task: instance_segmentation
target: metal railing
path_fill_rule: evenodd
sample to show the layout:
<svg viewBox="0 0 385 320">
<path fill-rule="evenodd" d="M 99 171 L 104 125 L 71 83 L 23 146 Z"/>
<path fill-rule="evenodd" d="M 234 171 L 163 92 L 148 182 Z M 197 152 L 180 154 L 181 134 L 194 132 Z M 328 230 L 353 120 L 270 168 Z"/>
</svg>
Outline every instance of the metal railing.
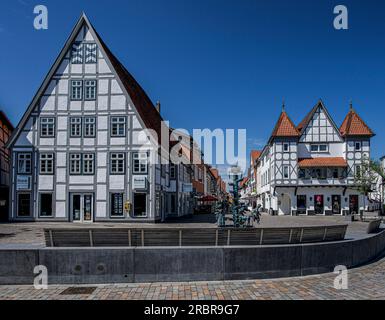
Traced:
<svg viewBox="0 0 385 320">
<path fill-rule="evenodd" d="M 333 241 L 344 240 L 348 225 L 331 225 L 329 226 L 301 227 L 271 228 L 246 228 L 242 229 L 226 228 L 107 228 L 75 228 L 59 229 L 53 228 L 44 230 L 45 238 L 47 247 L 167 247 L 232 246 L 271 245 L 280 244 L 294 244 L 329 241 Z"/>
</svg>

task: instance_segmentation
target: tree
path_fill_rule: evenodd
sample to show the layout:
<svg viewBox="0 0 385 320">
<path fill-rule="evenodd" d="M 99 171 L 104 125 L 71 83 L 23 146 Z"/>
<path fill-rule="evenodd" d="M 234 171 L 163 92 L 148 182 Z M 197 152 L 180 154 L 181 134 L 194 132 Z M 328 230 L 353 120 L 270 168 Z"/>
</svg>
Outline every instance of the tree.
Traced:
<svg viewBox="0 0 385 320">
<path fill-rule="evenodd" d="M 377 186 L 381 176 L 378 172 L 379 172 L 381 166 L 375 161 L 368 158 L 363 158 L 360 166 L 356 168 L 354 179 L 354 183 L 356 188 L 360 193 L 364 195 L 364 210 L 366 205 L 365 201 L 369 194 L 376 190 L 376 186 Z M 381 168 L 383 175 L 382 177 L 385 178 L 385 174 Z M 380 198 L 382 199 L 382 193 Z M 382 201 L 381 202 L 381 208 L 382 206 Z M 384 181 L 383 179 L 380 180 Z"/>
<path fill-rule="evenodd" d="M 384 196 L 385 176 L 385 170 L 383 166 L 380 161 L 375 161 L 371 160 L 371 168 L 378 176 L 378 184 L 380 188 L 379 193 L 380 191 L 380 200 L 381 208 L 380 206 L 381 214 L 385 213 L 384 212 Z"/>
</svg>

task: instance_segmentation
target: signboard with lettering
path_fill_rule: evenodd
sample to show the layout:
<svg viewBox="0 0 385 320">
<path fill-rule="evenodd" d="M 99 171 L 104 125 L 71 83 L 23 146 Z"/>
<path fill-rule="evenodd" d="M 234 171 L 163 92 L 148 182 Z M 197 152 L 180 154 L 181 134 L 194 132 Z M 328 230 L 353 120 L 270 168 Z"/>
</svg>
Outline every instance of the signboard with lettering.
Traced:
<svg viewBox="0 0 385 320">
<path fill-rule="evenodd" d="M 16 185 L 16 189 L 19 190 L 31 190 L 31 177 L 29 176 L 17 176 Z"/>
<path fill-rule="evenodd" d="M 133 179 L 133 189 L 142 189 L 142 190 L 147 188 L 147 176 L 135 176 L 134 174 Z"/>
</svg>

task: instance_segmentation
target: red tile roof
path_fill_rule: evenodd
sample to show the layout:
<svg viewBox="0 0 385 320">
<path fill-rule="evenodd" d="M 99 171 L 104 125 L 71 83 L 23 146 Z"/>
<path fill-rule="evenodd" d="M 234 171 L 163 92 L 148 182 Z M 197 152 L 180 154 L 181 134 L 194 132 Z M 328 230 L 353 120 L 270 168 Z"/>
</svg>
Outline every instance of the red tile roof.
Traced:
<svg viewBox="0 0 385 320">
<path fill-rule="evenodd" d="M 348 167 L 347 163 L 345 159 L 341 157 L 320 157 L 316 158 L 308 158 L 298 159 L 298 163 L 300 168 L 309 167 Z"/>
<path fill-rule="evenodd" d="M 278 120 L 275 126 L 271 136 L 274 137 L 298 137 L 299 133 L 296 127 L 291 120 L 285 111 L 282 111 Z"/>
<path fill-rule="evenodd" d="M 344 120 L 339 130 L 342 136 L 374 136 L 373 132 L 352 108 L 351 108 Z"/>
<path fill-rule="evenodd" d="M 253 150 L 251 152 L 251 156 L 254 163 L 257 159 L 258 159 L 262 152 L 261 150 Z"/>
</svg>

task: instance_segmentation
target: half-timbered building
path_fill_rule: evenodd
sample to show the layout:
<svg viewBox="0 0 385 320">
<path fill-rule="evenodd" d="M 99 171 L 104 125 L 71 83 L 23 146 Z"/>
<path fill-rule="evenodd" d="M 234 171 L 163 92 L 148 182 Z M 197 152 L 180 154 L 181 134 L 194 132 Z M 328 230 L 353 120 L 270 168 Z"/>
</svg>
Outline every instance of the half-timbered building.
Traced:
<svg viewBox="0 0 385 320">
<path fill-rule="evenodd" d="M 326 215 L 337 214 L 358 213 L 364 209 L 364 196 L 354 187 L 354 177 L 359 170 L 363 159 L 370 157 L 370 139 L 375 135 L 351 106 L 341 126 L 337 127 L 321 99 L 296 127 L 283 108 L 269 140 L 258 159 L 257 165 L 258 187 L 257 185 L 258 199 L 264 210 L 274 214 L 286 215 L 305 214 L 322 214 Z"/>
<path fill-rule="evenodd" d="M 10 150 L 6 146 L 14 128 L 12 124 L 8 118 L 3 111 L 0 111 L 0 221 L 4 221 L 8 220 L 9 202 L 10 173 L 10 166 L 11 160 Z"/>
<path fill-rule="evenodd" d="M 165 201 L 170 183 L 169 165 L 161 165 L 160 156 L 169 152 L 160 152 L 160 143 L 162 117 L 145 92 L 133 77 L 112 53 L 86 17 L 82 15 L 72 32 L 55 62 L 19 123 L 9 142 L 12 152 L 11 181 L 12 179 L 10 218 L 15 221 L 37 220 L 42 221 L 157 221 L 165 218 Z"/>
</svg>

